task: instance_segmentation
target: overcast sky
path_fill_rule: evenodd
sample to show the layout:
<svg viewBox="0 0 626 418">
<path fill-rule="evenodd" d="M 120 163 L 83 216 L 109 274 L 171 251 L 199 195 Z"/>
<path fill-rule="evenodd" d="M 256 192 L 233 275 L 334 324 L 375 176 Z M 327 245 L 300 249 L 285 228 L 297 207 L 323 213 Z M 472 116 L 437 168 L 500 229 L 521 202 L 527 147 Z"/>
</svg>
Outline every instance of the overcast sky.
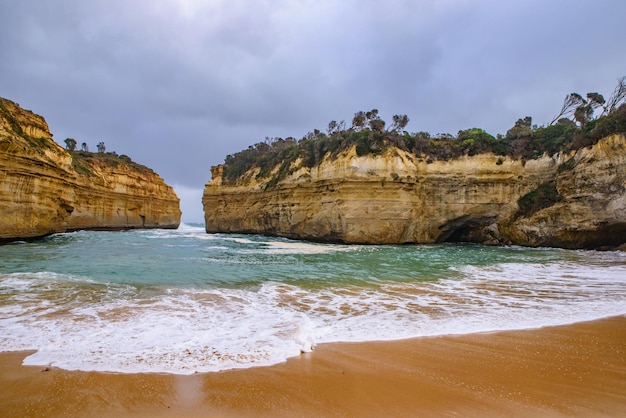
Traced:
<svg viewBox="0 0 626 418">
<path fill-rule="evenodd" d="M 531 116 L 536 124 L 547 124 L 558 111 L 567 92 L 599 92 L 609 97 L 619 77 L 626 75 L 626 1 L 622 0 L 413 0 L 203 0 L 4 0 L 0 1 L 0 94 L 45 117 L 57 143 L 71 136 L 95 152 L 97 142 L 104 141 L 108 150 L 124 154 L 158 172 L 180 195 L 184 222 L 202 221 L 201 193 L 210 176 L 210 167 L 223 162 L 225 157 L 268 137 L 301 137 L 315 128 L 325 130 L 330 119 L 349 123 L 356 111 L 376 108 L 389 124 L 392 114 L 408 114 L 410 132 L 453 133 L 476 126 L 494 134 L 506 132 L 519 117 Z"/>
</svg>

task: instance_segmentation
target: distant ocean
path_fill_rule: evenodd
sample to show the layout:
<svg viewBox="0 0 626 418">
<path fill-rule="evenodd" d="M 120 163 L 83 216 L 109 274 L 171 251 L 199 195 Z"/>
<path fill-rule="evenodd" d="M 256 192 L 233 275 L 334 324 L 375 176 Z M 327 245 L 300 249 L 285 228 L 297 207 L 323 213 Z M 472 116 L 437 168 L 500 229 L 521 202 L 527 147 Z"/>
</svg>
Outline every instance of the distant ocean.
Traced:
<svg viewBox="0 0 626 418">
<path fill-rule="evenodd" d="M 120 232 L 86 231 L 56 235 L 34 242 L 0 246 L 0 351 L 32 350 L 36 352 L 25 359 L 25 365 L 49 365 L 70 370 L 87 370 L 130 373 L 149 372 L 186 374 L 274 364 L 307 351 L 322 343 L 404 339 L 414 337 L 532 328 L 570 323 L 626 314 L 626 254 L 617 252 L 572 251 L 546 248 L 492 247 L 468 244 L 386 246 L 330 245 L 256 236 L 207 234 L 201 225 L 183 225 L 177 230 L 151 230 Z"/>
</svg>

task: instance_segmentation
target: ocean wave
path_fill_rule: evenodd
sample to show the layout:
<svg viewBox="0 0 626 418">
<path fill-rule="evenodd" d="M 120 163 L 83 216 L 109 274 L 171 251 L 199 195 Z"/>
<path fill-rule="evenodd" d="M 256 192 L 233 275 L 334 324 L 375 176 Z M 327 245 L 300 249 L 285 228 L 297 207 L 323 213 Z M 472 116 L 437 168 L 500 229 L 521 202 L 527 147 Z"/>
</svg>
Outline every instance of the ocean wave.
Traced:
<svg viewBox="0 0 626 418">
<path fill-rule="evenodd" d="M 66 369 L 120 372 L 161 372 L 185 374 L 275 364 L 324 342 L 390 340 L 414 337 L 542 327 L 626 314 L 626 265 L 604 255 L 587 263 L 568 261 L 545 263 L 500 263 L 492 265 L 459 267 L 449 278 L 425 281 L 382 281 L 361 285 L 330 285 L 313 288 L 271 281 L 241 288 L 184 288 L 168 286 L 135 286 L 95 283 L 85 279 L 53 273 L 16 273 L 0 276 L 0 350 L 37 350 L 24 360 L 26 365 L 52 365 Z"/>
<path fill-rule="evenodd" d="M 123 372 L 161 372 L 185 374 L 275 364 L 325 342 L 388 340 L 425 336 L 529 328 L 570 323 L 626 313 L 626 258 L 623 253 L 444 244 L 423 246 L 372 246 L 332 245 L 250 235 L 207 234 L 202 227 L 183 225 L 178 230 L 148 230 L 119 233 L 88 231 L 56 236 L 29 245 L 3 246 L 0 251 L 4 263 L 0 270 L 0 351 L 36 350 L 24 363 L 34 365 L 52 365 L 66 369 Z"/>
</svg>

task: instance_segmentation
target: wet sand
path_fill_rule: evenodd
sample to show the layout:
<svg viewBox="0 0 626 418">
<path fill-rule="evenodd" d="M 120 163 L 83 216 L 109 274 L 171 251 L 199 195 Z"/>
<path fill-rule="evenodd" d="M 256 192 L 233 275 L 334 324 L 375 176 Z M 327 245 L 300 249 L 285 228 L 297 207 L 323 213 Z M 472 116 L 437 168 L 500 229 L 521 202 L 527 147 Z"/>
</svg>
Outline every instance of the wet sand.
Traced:
<svg viewBox="0 0 626 418">
<path fill-rule="evenodd" d="M 319 345 L 314 351 L 275 366 L 186 376 L 153 374 L 115 374 L 65 371 L 53 368 L 20 366 L 27 353 L 0 353 L 0 416 L 5 417 L 238 417 L 258 416 L 285 417 L 473 416 L 564 417 L 626 416 L 626 315 L 591 322 L 533 330 L 425 338 L 391 342 Z"/>
</svg>

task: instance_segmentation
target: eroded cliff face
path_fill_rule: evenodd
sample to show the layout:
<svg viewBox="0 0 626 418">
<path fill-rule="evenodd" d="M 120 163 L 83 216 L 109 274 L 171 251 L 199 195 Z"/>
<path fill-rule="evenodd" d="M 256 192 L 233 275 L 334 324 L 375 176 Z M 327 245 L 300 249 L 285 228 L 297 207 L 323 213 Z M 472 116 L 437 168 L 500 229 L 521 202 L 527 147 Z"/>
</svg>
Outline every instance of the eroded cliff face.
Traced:
<svg viewBox="0 0 626 418">
<path fill-rule="evenodd" d="M 8 100 L 0 99 L 0 240 L 28 239 L 53 233 L 81 229 L 174 228 L 179 225 L 181 215 L 178 198 L 172 188 L 166 184 L 160 176 L 145 167 L 123 160 L 113 155 L 107 155 L 70 153 L 54 142 L 44 119 Z"/>
<path fill-rule="evenodd" d="M 525 162 L 487 154 L 444 161 L 429 162 L 396 148 L 389 148 L 380 156 L 357 156 L 354 148 L 333 159 L 327 158 L 317 167 L 299 169 L 273 187 L 268 185 L 269 178 L 256 179 L 256 172 L 251 172 L 233 185 L 222 182 L 222 166 L 212 167 L 212 181 L 206 184 L 203 199 L 207 232 L 258 233 L 301 239 L 355 243 L 430 243 L 448 241 L 467 241 L 495 244 L 548 245 L 572 248 L 600 247 L 606 245 L 618 245 L 625 241 L 626 209 L 625 191 L 626 153 L 624 136 L 613 136 L 602 141 L 590 149 L 584 149 L 574 154 L 559 154 Z M 556 182 L 561 201 L 526 217 L 518 215 L 518 199 L 546 182 Z"/>
<path fill-rule="evenodd" d="M 622 135 L 614 135 L 602 140 L 593 147 L 581 149 L 574 153 L 567 155 L 568 159 L 560 165 L 554 180 L 560 201 L 527 217 L 517 217 L 510 224 L 502 223 L 501 228 L 512 242 L 530 246 L 550 246 L 568 248 L 612 248 L 626 243 L 626 137 Z"/>
</svg>

